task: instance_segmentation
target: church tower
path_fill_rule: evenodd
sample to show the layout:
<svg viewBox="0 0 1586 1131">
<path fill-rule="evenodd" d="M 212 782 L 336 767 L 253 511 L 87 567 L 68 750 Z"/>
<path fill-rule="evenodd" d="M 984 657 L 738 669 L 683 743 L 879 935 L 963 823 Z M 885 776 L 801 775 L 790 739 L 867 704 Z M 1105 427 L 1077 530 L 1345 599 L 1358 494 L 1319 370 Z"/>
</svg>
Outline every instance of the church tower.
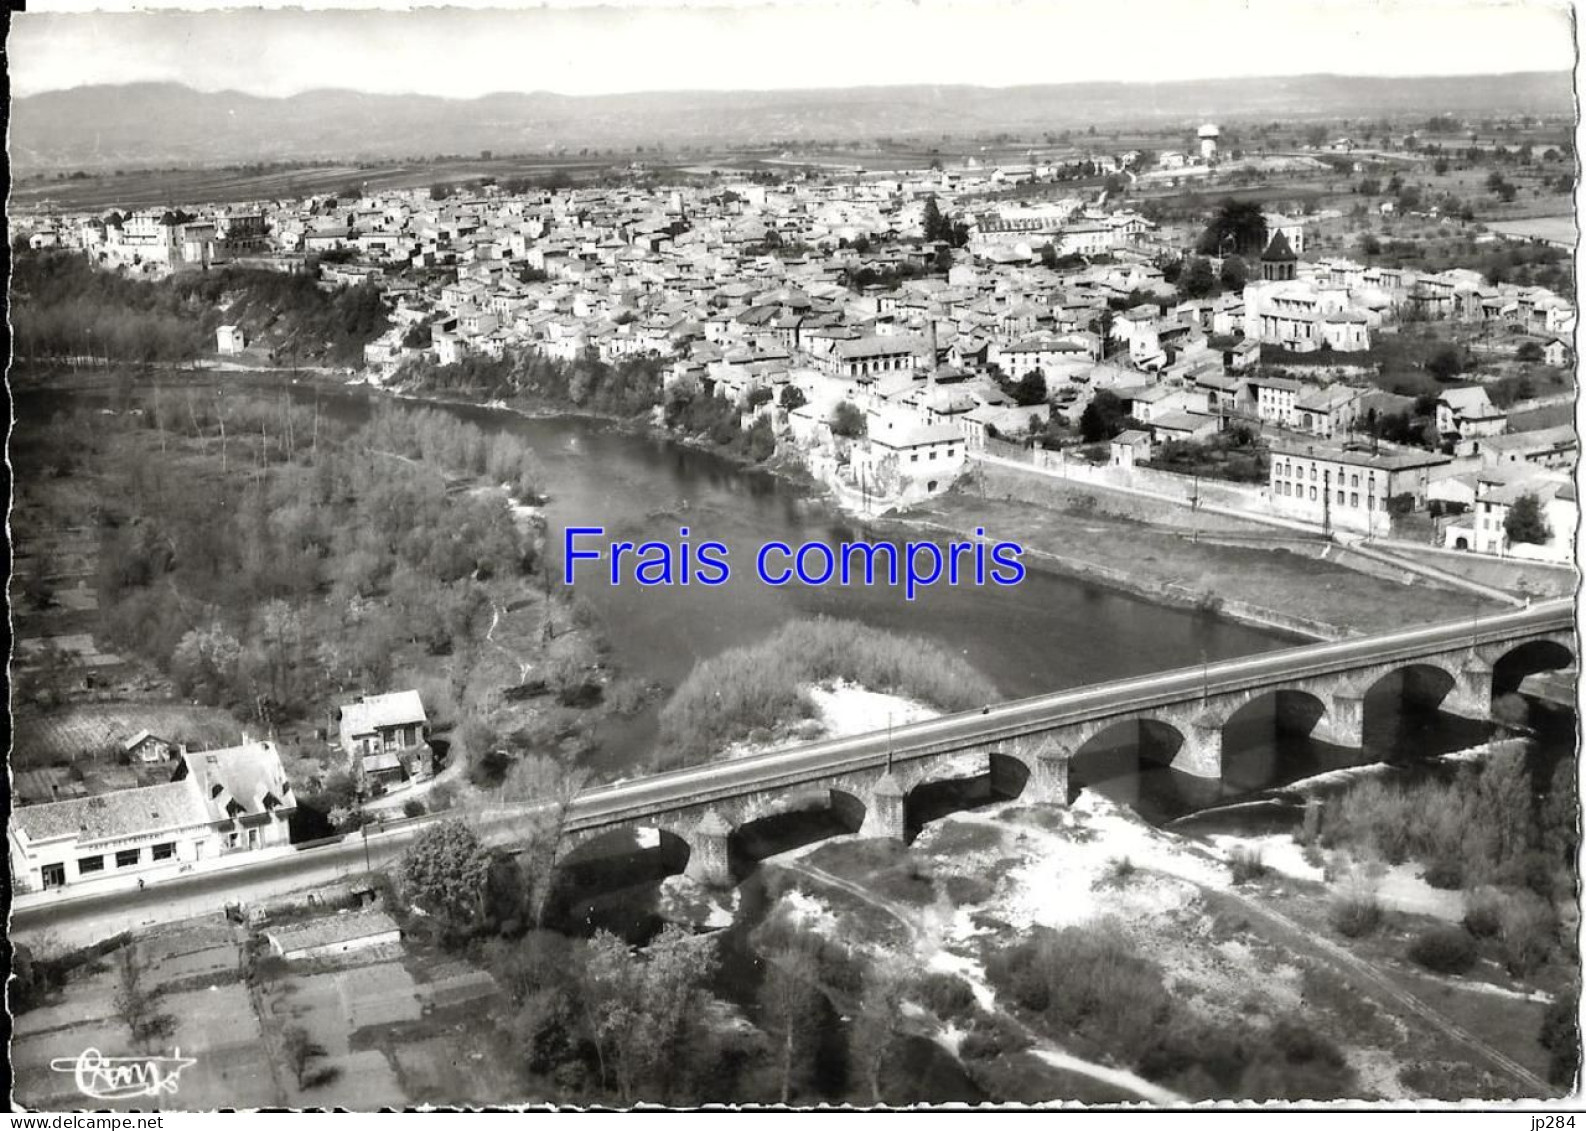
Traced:
<svg viewBox="0 0 1586 1131">
<path fill-rule="evenodd" d="M 1262 280 L 1270 282 L 1290 281 L 1296 279 L 1297 258 L 1286 236 L 1280 229 L 1272 237 L 1261 259 Z"/>
</svg>

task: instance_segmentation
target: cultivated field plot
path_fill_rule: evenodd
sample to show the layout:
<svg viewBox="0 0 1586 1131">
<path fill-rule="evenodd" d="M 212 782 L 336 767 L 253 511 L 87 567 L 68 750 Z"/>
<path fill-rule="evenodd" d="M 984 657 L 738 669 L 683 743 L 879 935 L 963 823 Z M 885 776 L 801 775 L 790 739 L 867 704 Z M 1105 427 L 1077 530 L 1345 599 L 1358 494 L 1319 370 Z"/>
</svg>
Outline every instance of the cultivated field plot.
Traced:
<svg viewBox="0 0 1586 1131">
<path fill-rule="evenodd" d="M 17 640 L 15 647 L 18 664 L 25 665 L 40 663 L 52 652 L 76 664 L 91 667 L 108 667 L 122 662 L 119 656 L 99 651 L 91 635 L 84 633 L 72 633 L 52 636 Z"/>
<path fill-rule="evenodd" d="M 73 1060 L 90 1048 L 106 1056 L 179 1053 L 195 1062 L 180 1072 L 177 1095 L 162 1098 L 163 1106 L 184 1108 L 253 1107 L 281 1104 L 282 1098 L 261 1040 L 261 1030 L 246 987 L 240 978 L 238 943 L 231 929 L 219 918 L 204 918 L 141 936 L 135 944 L 141 986 L 150 996 L 152 1013 L 170 1019 L 168 1032 L 154 1040 L 149 1050 L 136 1048 L 118 998 L 126 991 L 119 950 L 77 969 L 50 1003 L 16 1016 L 12 1049 L 18 1101 L 28 1108 L 50 1110 L 105 1106 L 105 1102 L 79 1094 L 73 1073 L 51 1069 L 51 1060 Z M 150 1108 L 158 1102 L 147 1098 L 113 1106 Z"/>
<path fill-rule="evenodd" d="M 41 716 L 19 714 L 15 720 L 15 756 L 19 764 L 44 765 L 107 756 L 118 751 L 120 743 L 143 729 L 170 742 L 185 743 L 193 749 L 209 749 L 238 744 L 242 730 L 228 713 L 218 708 L 168 703 L 107 703 L 73 707 Z"/>
<path fill-rule="evenodd" d="M 371 950 L 366 957 L 388 960 L 301 973 L 293 971 L 263 987 L 261 994 L 271 1046 L 282 1050 L 293 1030 L 303 1033 L 319 1052 L 300 1077 L 288 1068 L 284 1082 L 294 1106 L 340 1106 L 362 1111 L 405 1101 L 395 1072 L 384 1054 L 376 1050 L 354 1050 L 353 1041 L 359 1027 L 417 1020 L 422 1013 L 412 977 L 387 954 Z"/>
<path fill-rule="evenodd" d="M 260 964 L 259 996 L 266 1040 L 275 1053 L 283 1086 L 293 1106 L 335 1106 L 364 1111 L 393 1104 L 504 1103 L 521 1088 L 513 1065 L 503 1060 L 491 1003 L 500 998 L 500 989 L 488 973 L 459 958 L 395 943 L 323 959 L 285 963 L 273 958 Z M 306 1041 L 313 1050 L 300 1073 L 287 1049 Z"/>
<path fill-rule="evenodd" d="M 1524 239 L 1538 239 L 1565 245 L 1572 245 L 1579 239 L 1574 217 L 1567 215 L 1518 220 L 1494 221 L 1487 223 L 1488 229 L 1502 235 Z"/>
</svg>

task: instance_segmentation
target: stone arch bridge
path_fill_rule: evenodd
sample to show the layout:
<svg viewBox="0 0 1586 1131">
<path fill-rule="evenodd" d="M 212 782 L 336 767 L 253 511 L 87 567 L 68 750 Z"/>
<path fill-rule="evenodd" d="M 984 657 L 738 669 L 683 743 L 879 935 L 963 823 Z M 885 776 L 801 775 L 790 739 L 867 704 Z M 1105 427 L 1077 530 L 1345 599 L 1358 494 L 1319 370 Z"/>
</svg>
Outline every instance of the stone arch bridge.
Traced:
<svg viewBox="0 0 1586 1131">
<path fill-rule="evenodd" d="M 1070 760 L 1088 744 L 1119 726 L 1146 724 L 1178 741 L 1170 765 L 1209 780 L 1221 777 L 1224 727 L 1245 707 L 1275 698 L 1280 720 L 1336 745 L 1361 746 L 1366 696 L 1377 683 L 1402 673 L 1408 692 L 1455 715 L 1487 719 L 1495 696 L 1513 690 L 1531 672 L 1574 666 L 1576 650 L 1572 602 L 1562 599 L 1507 613 L 1285 650 L 1064 691 L 868 734 L 783 749 L 733 761 L 667 772 L 586 792 L 573 801 L 565 826 L 571 847 L 619 829 L 654 828 L 688 846 L 687 874 L 711 884 L 729 882 L 728 841 L 735 828 L 818 801 L 847 816 L 864 836 L 903 838 L 906 800 L 913 790 L 972 759 L 985 766 L 990 788 L 1002 795 L 1066 805 Z"/>
</svg>

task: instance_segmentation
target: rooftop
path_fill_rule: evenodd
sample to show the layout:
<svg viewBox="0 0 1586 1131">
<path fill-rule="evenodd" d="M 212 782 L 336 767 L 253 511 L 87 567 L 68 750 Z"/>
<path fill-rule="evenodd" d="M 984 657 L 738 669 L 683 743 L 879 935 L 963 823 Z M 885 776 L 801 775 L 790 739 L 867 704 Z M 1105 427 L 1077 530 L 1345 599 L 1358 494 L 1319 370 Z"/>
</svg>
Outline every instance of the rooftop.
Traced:
<svg viewBox="0 0 1586 1131">
<path fill-rule="evenodd" d="M 199 784 L 190 778 L 179 781 L 93 796 L 20 807 L 13 811 L 13 827 L 32 843 L 74 836 L 82 846 L 106 840 L 144 835 L 165 830 L 207 825 L 211 819 Z"/>
</svg>

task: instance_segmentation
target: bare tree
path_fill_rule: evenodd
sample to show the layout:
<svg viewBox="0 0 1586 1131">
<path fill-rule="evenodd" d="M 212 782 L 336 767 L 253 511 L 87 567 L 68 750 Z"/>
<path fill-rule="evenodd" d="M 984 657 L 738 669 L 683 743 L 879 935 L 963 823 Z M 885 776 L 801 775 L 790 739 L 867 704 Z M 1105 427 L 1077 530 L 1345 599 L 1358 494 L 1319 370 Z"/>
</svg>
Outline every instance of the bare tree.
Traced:
<svg viewBox="0 0 1586 1131">
<path fill-rule="evenodd" d="M 765 955 L 766 975 L 760 991 L 764 1028 L 771 1037 L 779 1063 L 781 1076 L 780 1099 L 783 1104 L 790 1102 L 795 1078 L 802 1075 L 812 1056 L 819 1021 L 822 996 L 818 983 L 819 969 L 813 944 L 802 938 L 798 938 L 783 949 Z"/>
<path fill-rule="evenodd" d="M 169 1036 L 175 1029 L 175 1017 L 158 1012 L 157 989 L 149 986 L 147 961 L 136 943 L 130 943 L 117 952 L 116 965 L 119 985 L 113 1003 L 118 1015 L 127 1026 L 134 1044 L 148 1051 L 154 1041 Z"/>
<path fill-rule="evenodd" d="M 524 905 L 535 927 L 542 925 L 566 841 L 566 832 L 573 804 L 588 782 L 588 769 L 574 765 L 571 759 L 529 754 L 520 757 L 513 765 L 502 788 L 502 799 L 537 805 L 530 813 L 523 833 L 525 846 L 519 858 L 524 884 Z"/>
<path fill-rule="evenodd" d="M 866 968 L 859 1007 L 851 1031 L 850 1050 L 856 1069 L 868 1085 L 873 1103 L 882 1104 L 881 1082 L 887 1059 L 900 1033 L 901 1008 L 906 977 L 895 959 L 878 959 Z"/>
</svg>

